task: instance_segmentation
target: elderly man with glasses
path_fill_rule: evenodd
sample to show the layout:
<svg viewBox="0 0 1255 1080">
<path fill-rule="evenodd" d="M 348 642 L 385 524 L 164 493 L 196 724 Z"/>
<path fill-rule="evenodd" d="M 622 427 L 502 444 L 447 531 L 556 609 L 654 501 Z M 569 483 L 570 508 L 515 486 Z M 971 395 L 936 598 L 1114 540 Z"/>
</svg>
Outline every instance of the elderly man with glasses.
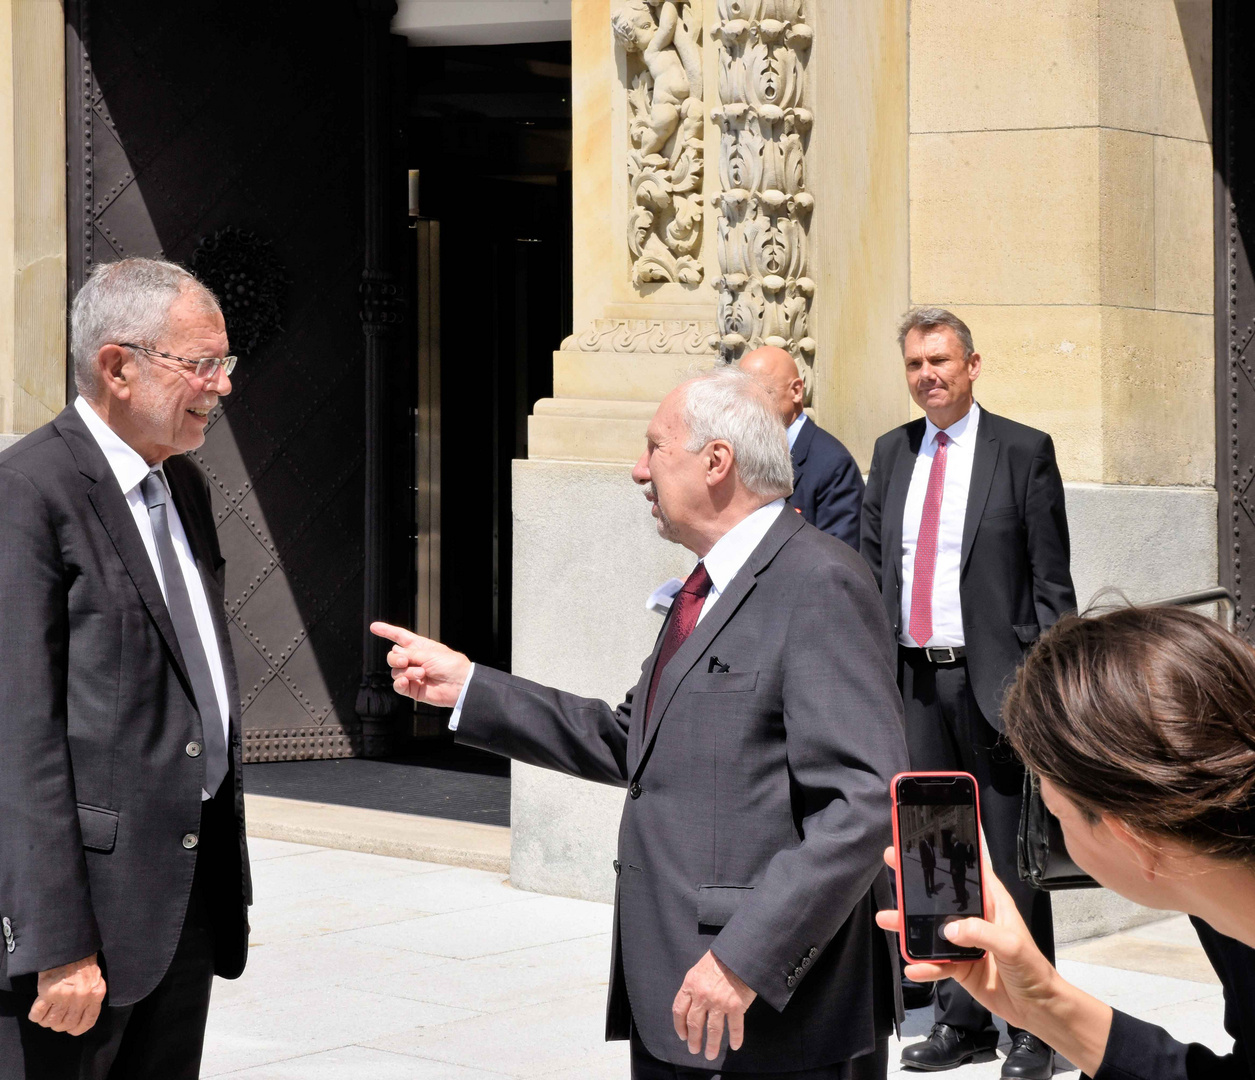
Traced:
<svg viewBox="0 0 1255 1080">
<path fill-rule="evenodd" d="M 223 573 L 206 480 L 184 453 L 202 445 L 211 412 L 230 390 L 233 367 L 223 317 L 214 296 L 181 267 L 154 260 L 129 259 L 99 267 L 73 301 L 71 343 L 79 398 L 56 418 L 0 455 L 0 927 L 0 1074 L 49 1080 L 197 1076 L 213 976 L 238 977 L 245 964 L 251 891 L 243 821 L 239 695 L 223 607 Z"/>
</svg>

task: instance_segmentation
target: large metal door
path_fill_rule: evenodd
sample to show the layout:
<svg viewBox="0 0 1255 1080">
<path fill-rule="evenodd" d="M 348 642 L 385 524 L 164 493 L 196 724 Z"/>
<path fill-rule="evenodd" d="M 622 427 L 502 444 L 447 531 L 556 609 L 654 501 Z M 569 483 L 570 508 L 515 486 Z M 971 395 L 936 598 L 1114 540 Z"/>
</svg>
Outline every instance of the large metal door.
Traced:
<svg viewBox="0 0 1255 1080">
<path fill-rule="evenodd" d="M 93 265 L 128 255 L 162 255 L 193 267 L 222 297 L 233 351 L 241 355 L 232 394 L 213 415 L 206 444 L 195 456 L 210 478 L 221 546 L 227 559 L 227 601 L 243 699 L 246 761 L 350 756 L 359 742 L 355 701 L 362 670 L 364 391 L 360 285 L 363 267 L 362 74 L 360 19 L 351 0 L 315 5 L 227 0 L 130 0 L 125 4 L 78 0 L 68 5 L 69 241 L 72 295 Z"/>
<path fill-rule="evenodd" d="M 1252 256 L 1255 252 L 1255 70 L 1248 55 L 1255 36 L 1255 8 L 1246 0 L 1217 0 L 1214 9 L 1214 112 L 1213 139 L 1216 161 L 1216 250 L 1217 486 L 1219 494 L 1219 561 L 1221 581 L 1236 597 L 1235 626 L 1250 640 L 1255 614 L 1255 435 L 1255 275 L 1252 271 Z"/>
</svg>

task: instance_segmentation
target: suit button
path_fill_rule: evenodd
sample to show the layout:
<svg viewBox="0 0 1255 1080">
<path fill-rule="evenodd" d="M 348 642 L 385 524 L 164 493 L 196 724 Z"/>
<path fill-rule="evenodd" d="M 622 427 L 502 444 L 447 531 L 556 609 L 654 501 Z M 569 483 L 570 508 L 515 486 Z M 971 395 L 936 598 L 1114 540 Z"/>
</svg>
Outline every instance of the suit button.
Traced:
<svg viewBox="0 0 1255 1080">
<path fill-rule="evenodd" d="M 186 746 L 185 751 L 187 755 L 192 758 L 198 757 L 202 752 L 202 745 L 196 741 L 191 741 Z"/>
<path fill-rule="evenodd" d="M 801 966 L 803 969 L 808 968 L 811 962 L 810 957 L 808 956 L 803 958 L 801 962 Z"/>
<path fill-rule="evenodd" d="M 615 859 L 612 863 L 614 871 L 616 875 L 620 874 L 621 870 L 621 864 L 619 860 Z"/>
<path fill-rule="evenodd" d="M 794 976 L 799 978 L 803 975 L 803 970 L 801 966 L 794 968 Z"/>
<path fill-rule="evenodd" d="M 642 789 L 639 783 L 633 782 L 629 789 L 629 794 L 632 799 L 636 799 L 640 797 L 642 793 Z"/>
<path fill-rule="evenodd" d="M 183 847 L 190 850 L 195 848 L 198 843 L 198 835 L 190 833 L 184 836 L 182 840 Z"/>
<path fill-rule="evenodd" d="M 796 978 L 793 976 L 789 976 L 786 981 L 787 986 L 791 988 L 795 986 L 796 982 Z"/>
<path fill-rule="evenodd" d="M 817 947 L 812 947 L 809 951 L 809 958 L 813 959 L 818 956 L 818 951 Z"/>
</svg>

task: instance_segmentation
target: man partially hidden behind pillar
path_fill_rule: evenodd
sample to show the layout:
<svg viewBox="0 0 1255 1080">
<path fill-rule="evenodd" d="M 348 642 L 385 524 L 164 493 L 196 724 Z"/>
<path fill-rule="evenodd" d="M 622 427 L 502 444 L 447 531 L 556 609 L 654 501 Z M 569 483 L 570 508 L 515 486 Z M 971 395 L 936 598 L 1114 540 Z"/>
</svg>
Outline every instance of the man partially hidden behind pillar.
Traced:
<svg viewBox="0 0 1255 1080">
<path fill-rule="evenodd" d="M 478 665 L 438 643 L 377 622 L 371 630 L 397 643 L 388 656 L 397 691 L 434 705 L 452 706 L 458 740 L 526 762 L 627 789 L 619 838 L 607 1039 L 630 1039 L 634 1080 L 751 1075 L 770 1080 L 870 1080 L 885 1077 L 896 977 L 890 943 L 874 929 L 871 888 L 882 880 L 876 863 L 889 832 L 888 783 L 907 760 L 890 630 L 868 569 L 850 548 L 810 526 L 783 502 L 792 485 L 785 433 L 760 385 L 739 370 L 723 367 L 681 385 L 659 404 L 633 475 L 649 502 L 660 535 L 691 550 L 700 559 L 675 601 L 636 686 L 618 709 Z"/>
<path fill-rule="evenodd" d="M 1024 769 L 1002 739 L 1001 698 L 1020 661 L 1040 633 L 1077 606 L 1069 566 L 1069 540 L 1062 483 L 1049 435 L 982 410 L 974 400 L 973 385 L 982 367 L 967 325 L 943 308 L 911 310 L 898 330 L 909 391 L 926 416 L 883 435 L 875 445 L 863 510 L 861 551 L 877 580 L 898 644 L 897 676 L 904 702 L 912 769 L 971 772 L 978 781 L 984 830 L 994 868 L 1013 896 L 1040 949 L 1053 960 L 1053 927 L 1049 896 L 1020 881 L 1017 870 L 1016 841 Z M 919 1069 L 940 1070 L 992 1055 L 998 1036 L 990 1015 L 952 980 L 937 984 L 934 1025 L 928 1039 L 903 1049 L 902 1063 Z M 1002 1068 L 1002 1077 L 1046 1080 L 1053 1072 L 1053 1052 L 1029 1033 L 1012 1029 L 1012 1048 Z"/>
<path fill-rule="evenodd" d="M 793 356 L 783 349 L 772 346 L 763 346 L 746 354 L 739 363 L 740 368 L 755 377 L 767 390 L 786 428 L 793 468 L 794 488 L 788 502 L 799 511 L 807 522 L 858 549 L 860 540 L 860 515 L 865 485 L 857 463 L 841 442 L 806 416 L 803 410 L 804 384 Z"/>
<path fill-rule="evenodd" d="M 212 294 L 181 267 L 153 260 L 129 259 L 99 267 L 74 300 L 71 333 L 78 399 L 53 420 L 0 455 L 0 924 L 0 1079 L 17 1080 L 196 1080 L 214 974 L 234 979 L 245 966 L 251 893 L 243 816 L 239 695 L 224 612 L 223 569 L 206 479 L 184 454 L 202 445 L 210 411 L 230 390 L 231 358 L 222 314 Z"/>
</svg>

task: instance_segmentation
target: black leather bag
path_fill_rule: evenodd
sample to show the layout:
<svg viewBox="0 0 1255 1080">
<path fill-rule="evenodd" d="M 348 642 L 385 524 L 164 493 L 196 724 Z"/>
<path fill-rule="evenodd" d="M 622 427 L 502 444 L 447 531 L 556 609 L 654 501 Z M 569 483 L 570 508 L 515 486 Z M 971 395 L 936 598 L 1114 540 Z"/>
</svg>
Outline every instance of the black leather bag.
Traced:
<svg viewBox="0 0 1255 1080">
<path fill-rule="evenodd" d="M 1049 891 L 1100 887 L 1096 881 L 1077 867 L 1068 854 L 1059 822 L 1042 801 L 1037 777 L 1026 769 L 1017 842 L 1017 859 L 1020 878 L 1039 890 Z M 1146 606 L 1168 606 L 1191 607 L 1214 604 L 1218 607 L 1218 615 L 1228 629 L 1233 630 L 1235 603 L 1232 595 L 1226 588 L 1214 587 L 1198 592 L 1153 601 Z"/>
<path fill-rule="evenodd" d="M 1042 800 L 1037 777 L 1026 769 L 1017 844 L 1018 875 L 1036 889 L 1050 891 L 1099 887 L 1098 882 L 1078 868 L 1068 854 L 1058 819 L 1050 813 Z"/>
</svg>

